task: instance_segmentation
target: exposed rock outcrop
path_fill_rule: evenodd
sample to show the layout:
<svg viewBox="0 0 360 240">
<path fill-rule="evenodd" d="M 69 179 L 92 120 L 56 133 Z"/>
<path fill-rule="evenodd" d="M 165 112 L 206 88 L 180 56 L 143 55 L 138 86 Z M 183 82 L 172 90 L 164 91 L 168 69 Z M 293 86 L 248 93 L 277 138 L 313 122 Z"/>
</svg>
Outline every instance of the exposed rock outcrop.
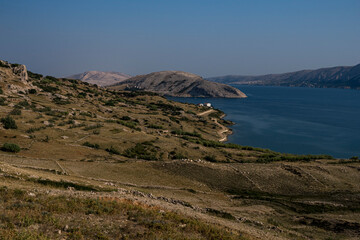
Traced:
<svg viewBox="0 0 360 240">
<path fill-rule="evenodd" d="M 3 87 L 2 88 L 5 93 L 24 93 L 30 89 L 37 89 L 28 78 L 28 74 L 27 69 L 25 65 L 17 64 L 11 64 L 5 61 L 1 60 L 0 61 L 0 82 L 4 83 L 0 85 Z M 11 81 L 9 82 L 3 79 L 11 79 Z"/>
</svg>

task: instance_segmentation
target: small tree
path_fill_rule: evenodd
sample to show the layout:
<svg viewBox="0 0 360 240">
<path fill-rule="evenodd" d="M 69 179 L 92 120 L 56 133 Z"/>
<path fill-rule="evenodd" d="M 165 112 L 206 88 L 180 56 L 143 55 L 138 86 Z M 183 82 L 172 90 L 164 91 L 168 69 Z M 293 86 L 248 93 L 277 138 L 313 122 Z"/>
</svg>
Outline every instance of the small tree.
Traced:
<svg viewBox="0 0 360 240">
<path fill-rule="evenodd" d="M 1 121 L 5 129 L 17 129 L 17 126 L 15 120 L 10 116 L 8 116 L 4 118 L 1 118 Z"/>
</svg>

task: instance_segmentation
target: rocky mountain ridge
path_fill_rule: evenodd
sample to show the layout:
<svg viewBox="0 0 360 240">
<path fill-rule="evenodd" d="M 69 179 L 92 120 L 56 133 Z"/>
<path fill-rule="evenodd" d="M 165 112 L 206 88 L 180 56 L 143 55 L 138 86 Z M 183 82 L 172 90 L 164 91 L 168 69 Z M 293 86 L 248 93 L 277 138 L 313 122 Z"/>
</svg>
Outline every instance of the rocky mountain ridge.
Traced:
<svg viewBox="0 0 360 240">
<path fill-rule="evenodd" d="M 337 67 L 323 68 L 315 70 L 305 70 L 299 71 L 280 74 L 273 74 L 254 76 L 231 75 L 209 78 L 208 80 L 221 83 L 232 84 L 257 85 L 278 86 L 303 87 L 330 88 L 360 89 L 360 64 L 351 67 L 341 66 Z"/>
<path fill-rule="evenodd" d="M 76 79 L 93 84 L 97 84 L 99 86 L 106 86 L 115 84 L 123 81 L 131 77 L 130 75 L 124 73 L 118 72 L 113 72 L 93 71 L 88 71 L 86 72 L 72 75 L 67 77 L 67 78 L 72 79 Z"/>
<path fill-rule="evenodd" d="M 149 74 L 136 76 L 128 79 L 118 84 L 116 84 L 110 87 L 112 89 L 133 89 L 144 90 L 170 96 L 181 97 L 203 97 L 226 98 L 246 98 L 245 94 L 236 88 L 224 84 L 208 81 L 197 75 L 190 73 L 179 71 L 162 71 L 160 72 L 154 72 Z"/>
</svg>

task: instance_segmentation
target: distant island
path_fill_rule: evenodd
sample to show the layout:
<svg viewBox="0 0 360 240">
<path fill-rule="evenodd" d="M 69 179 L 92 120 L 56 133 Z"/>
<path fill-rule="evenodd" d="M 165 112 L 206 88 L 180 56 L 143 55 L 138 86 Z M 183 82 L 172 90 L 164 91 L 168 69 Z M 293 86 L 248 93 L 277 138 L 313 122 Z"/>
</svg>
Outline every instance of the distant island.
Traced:
<svg viewBox="0 0 360 240">
<path fill-rule="evenodd" d="M 161 94 L 163 95 L 179 97 L 193 97 L 228 98 L 244 98 L 247 96 L 238 89 L 225 84 L 208 81 L 197 75 L 190 73 L 179 71 L 163 71 L 159 72 L 155 72 L 148 74 L 133 77 L 109 87 L 111 90 L 144 90 Z"/>
<path fill-rule="evenodd" d="M 118 72 L 113 72 L 93 71 L 87 71 L 85 72 L 68 76 L 66 78 L 79 80 L 100 86 L 106 86 L 118 83 L 123 81 L 131 77 L 130 75 L 124 73 Z"/>
<path fill-rule="evenodd" d="M 318 69 L 316 70 L 304 70 L 280 74 L 272 74 L 256 76 L 231 75 L 208 78 L 208 80 L 220 83 L 231 84 L 257 85 L 270 86 L 306 87 L 319 88 L 333 88 L 356 89 L 360 89 L 360 64 L 353 66 L 342 66 Z"/>
</svg>

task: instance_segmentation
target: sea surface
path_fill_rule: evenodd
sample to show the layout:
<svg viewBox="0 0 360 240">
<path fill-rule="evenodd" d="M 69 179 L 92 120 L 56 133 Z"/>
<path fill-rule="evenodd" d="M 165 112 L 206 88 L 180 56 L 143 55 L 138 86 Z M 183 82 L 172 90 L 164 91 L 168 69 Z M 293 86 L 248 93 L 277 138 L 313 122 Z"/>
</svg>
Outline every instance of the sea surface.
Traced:
<svg viewBox="0 0 360 240">
<path fill-rule="evenodd" d="M 354 156 L 360 156 L 360 91 L 358 90 L 287 87 L 275 87 L 232 85 L 245 93 L 249 97 L 244 99 L 190 98 L 169 98 L 172 100 L 191 103 L 202 103 L 209 102 L 216 108 L 220 109 L 226 113 L 225 119 L 233 121 L 235 125 L 231 126 L 233 134 L 229 136 L 228 142 L 244 145 L 265 148 L 285 153 L 308 154 L 329 154 L 337 158 L 348 158 Z"/>
</svg>

